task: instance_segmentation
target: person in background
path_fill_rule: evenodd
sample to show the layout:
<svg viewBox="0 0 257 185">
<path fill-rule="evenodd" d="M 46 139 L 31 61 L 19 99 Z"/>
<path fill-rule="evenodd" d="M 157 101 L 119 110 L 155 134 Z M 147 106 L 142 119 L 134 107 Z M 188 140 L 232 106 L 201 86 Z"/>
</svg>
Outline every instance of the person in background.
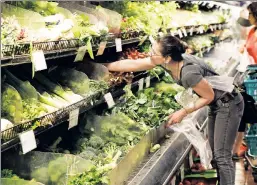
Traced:
<svg viewBox="0 0 257 185">
<path fill-rule="evenodd" d="M 252 26 L 252 28 L 249 32 L 244 47 L 241 48 L 241 53 L 245 52 L 244 51 L 244 49 L 245 47 L 248 53 L 251 57 L 251 62 L 257 64 L 257 2 L 252 2 L 249 6 L 248 4 L 247 10 L 249 11 L 248 20 L 250 22 L 248 22 L 242 18 L 242 17 L 238 19 L 238 23 L 243 26 L 247 27 Z"/>
<path fill-rule="evenodd" d="M 208 137 L 214 156 L 215 161 L 217 165 L 218 179 L 220 185 L 235 185 L 235 168 L 232 159 L 232 151 L 240 121 L 243 114 L 244 105 L 243 98 L 235 89 L 232 93 L 227 93 L 223 91 L 211 88 L 212 87 L 204 77 L 218 75 L 214 70 L 205 63 L 202 59 L 189 54 L 185 54 L 186 50 L 180 40 L 173 36 L 167 35 L 158 40 L 152 47 L 151 49 L 149 58 L 134 60 L 123 60 L 107 64 L 104 65 L 111 71 L 120 71 L 127 72 L 148 70 L 158 66 L 160 66 L 166 70 L 178 84 L 186 88 L 192 88 L 195 93 L 200 97 L 192 106 L 180 109 L 170 115 L 166 125 L 168 127 L 173 124 L 180 123 L 187 114 L 189 114 L 205 106 L 209 106 Z"/>
<path fill-rule="evenodd" d="M 249 11 L 244 10 L 241 12 L 240 17 L 237 22 L 243 27 L 241 30 L 241 38 L 246 38 L 246 44 L 244 44 L 244 46 L 240 48 L 240 52 L 243 53 L 245 48 L 250 56 L 251 56 L 253 61 L 251 62 L 257 64 L 257 12 L 257 2 L 254 2 L 249 5 L 248 4 L 247 10 Z M 242 158 L 247 148 L 243 142 L 243 140 L 245 133 L 246 125 L 251 122 L 247 121 L 249 120 L 248 115 L 245 108 L 243 117 L 240 123 L 236 140 L 234 145 L 233 154 L 233 159 L 236 160 Z M 244 98 L 246 102 L 247 98 L 249 99 L 245 93 Z M 248 36 L 246 35 L 248 32 Z"/>
</svg>

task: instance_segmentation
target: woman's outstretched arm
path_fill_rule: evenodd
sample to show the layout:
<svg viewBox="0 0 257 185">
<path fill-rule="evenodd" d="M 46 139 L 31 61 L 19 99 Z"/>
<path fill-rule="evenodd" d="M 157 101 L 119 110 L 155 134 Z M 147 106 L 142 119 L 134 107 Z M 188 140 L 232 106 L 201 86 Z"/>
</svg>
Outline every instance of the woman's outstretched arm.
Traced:
<svg viewBox="0 0 257 185">
<path fill-rule="evenodd" d="M 160 64 L 164 63 L 163 62 L 159 57 L 159 59 L 155 57 L 148 57 L 148 58 L 133 60 L 129 59 L 123 60 L 118 61 L 106 64 L 102 64 L 105 65 L 108 69 L 110 71 L 115 71 L 128 72 L 132 72 L 148 70 L 153 68 Z"/>
</svg>

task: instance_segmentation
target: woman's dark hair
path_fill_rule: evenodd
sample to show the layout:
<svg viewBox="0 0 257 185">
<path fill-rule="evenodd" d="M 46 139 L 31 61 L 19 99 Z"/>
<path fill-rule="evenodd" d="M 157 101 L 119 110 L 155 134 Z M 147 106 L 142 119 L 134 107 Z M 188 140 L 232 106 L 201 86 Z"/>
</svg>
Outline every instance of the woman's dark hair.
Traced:
<svg viewBox="0 0 257 185">
<path fill-rule="evenodd" d="M 250 10 L 256 20 L 257 20 L 257 2 L 253 2 L 249 5 L 248 5 L 247 9 Z"/>
<path fill-rule="evenodd" d="M 159 45 L 160 43 L 161 49 L 161 53 L 163 57 L 168 57 L 169 55 L 172 59 L 174 61 L 178 62 L 183 60 L 182 54 L 186 52 L 187 47 L 186 44 L 181 41 L 177 38 L 170 35 L 166 35 L 158 40 Z"/>
</svg>

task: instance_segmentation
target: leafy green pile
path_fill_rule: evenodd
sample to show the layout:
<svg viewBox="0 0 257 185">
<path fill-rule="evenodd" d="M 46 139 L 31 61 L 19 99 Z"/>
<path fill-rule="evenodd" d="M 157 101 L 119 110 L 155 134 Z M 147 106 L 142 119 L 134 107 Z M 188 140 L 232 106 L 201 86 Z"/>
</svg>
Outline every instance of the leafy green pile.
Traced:
<svg viewBox="0 0 257 185">
<path fill-rule="evenodd" d="M 146 34 L 154 36 L 158 34 L 159 29 L 163 28 L 164 32 L 169 25 L 171 18 L 171 12 L 177 9 L 177 4 L 174 2 L 169 2 L 161 3 L 157 1 L 147 2 L 135 2 L 125 1 L 123 2 L 119 2 L 118 6 L 117 3 L 113 4 L 109 3 L 110 4 L 105 4 L 106 7 L 114 10 L 122 14 L 124 18 L 121 26 L 121 30 L 124 31 L 144 31 Z"/>
<path fill-rule="evenodd" d="M 108 173 L 109 171 L 116 167 L 118 161 L 133 147 L 146 132 L 149 128 L 144 125 L 140 125 L 133 121 L 122 113 L 119 113 L 101 117 L 96 115 L 86 116 L 88 120 L 83 120 L 86 122 L 84 129 L 82 133 L 85 133 L 84 130 L 93 133 L 89 138 L 82 134 L 75 144 L 75 150 L 71 152 L 87 160 L 89 160 L 95 165 L 88 171 L 86 171 L 81 174 L 75 176 L 69 180 L 69 184 L 90 184 L 88 185 L 109 184 Z"/>
<path fill-rule="evenodd" d="M 214 43 L 215 35 L 213 34 L 205 34 L 207 35 L 196 36 L 187 38 L 186 41 L 188 45 L 192 46 L 192 47 L 195 51 L 199 51 L 203 48 L 207 47 L 211 47 Z"/>
<path fill-rule="evenodd" d="M 58 3 L 54 2 L 40 1 L 19 1 L 11 4 L 18 6 L 22 8 L 32 10 L 39 13 L 44 16 L 47 16 L 52 15 L 57 13 L 57 9 Z"/>
<path fill-rule="evenodd" d="M 163 123 L 166 119 L 168 115 L 180 108 L 180 105 L 175 102 L 174 95 L 181 89 L 171 84 L 167 84 L 163 82 L 161 84 L 157 84 L 156 88 L 149 88 L 144 90 L 140 92 L 135 97 L 129 89 L 126 89 L 126 93 L 125 97 L 127 100 L 126 104 L 118 106 L 113 109 L 113 112 L 121 112 L 125 114 L 133 120 L 142 125 L 146 124 L 147 125 L 153 127 L 157 126 Z"/>
<path fill-rule="evenodd" d="M 11 45 L 16 43 L 18 39 L 18 36 L 21 30 L 20 26 L 15 16 L 10 16 L 12 17 L 1 18 L 1 40 L 2 44 L 6 45 Z M 2 52 L 4 52 L 3 50 Z"/>
<path fill-rule="evenodd" d="M 6 82 L 12 86 L 13 88 L 9 86 L 3 94 L 3 107 L 2 114 L 12 115 L 14 116 L 9 117 L 14 123 L 18 123 L 16 121 L 20 122 L 20 113 L 16 116 L 12 113 L 10 112 L 15 111 L 17 110 L 22 111 L 21 120 L 24 121 L 32 120 L 33 119 L 41 116 L 47 113 L 48 111 L 46 107 L 38 101 L 38 94 L 35 88 L 31 85 L 29 81 L 23 81 L 19 79 L 6 69 L 4 72 L 6 76 Z M 13 106 L 15 106 L 9 100 L 11 99 L 14 98 L 13 100 L 17 100 L 17 106 L 14 110 Z M 20 106 L 20 96 L 22 100 L 22 109 Z"/>
<path fill-rule="evenodd" d="M 19 123 L 20 121 L 21 123 L 23 110 L 22 99 L 20 95 L 17 90 L 13 87 L 5 83 L 5 84 L 2 85 L 2 91 L 1 102 L 2 100 L 1 109 L 1 117 L 5 118 L 14 123 Z"/>
<path fill-rule="evenodd" d="M 34 180 L 29 181 L 22 179 L 15 174 L 14 174 L 12 170 L 6 169 L 2 169 L 1 172 L 1 184 L 4 185 L 25 185 L 23 184 L 30 185 L 37 185 L 38 183 Z"/>
</svg>

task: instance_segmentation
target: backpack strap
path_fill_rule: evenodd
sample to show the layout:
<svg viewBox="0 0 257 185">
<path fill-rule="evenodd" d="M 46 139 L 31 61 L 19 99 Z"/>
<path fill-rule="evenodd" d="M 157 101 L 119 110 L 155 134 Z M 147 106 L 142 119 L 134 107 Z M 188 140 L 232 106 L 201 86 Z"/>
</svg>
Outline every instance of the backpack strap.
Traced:
<svg viewBox="0 0 257 185">
<path fill-rule="evenodd" d="M 218 75 L 219 77 L 219 74 L 203 66 L 201 66 L 198 64 L 190 62 L 191 63 L 186 63 L 186 64 L 182 66 L 180 73 L 180 81 L 182 78 L 182 71 L 184 67 L 191 65 L 199 66 L 200 67 L 213 74 L 214 75 Z"/>
</svg>

